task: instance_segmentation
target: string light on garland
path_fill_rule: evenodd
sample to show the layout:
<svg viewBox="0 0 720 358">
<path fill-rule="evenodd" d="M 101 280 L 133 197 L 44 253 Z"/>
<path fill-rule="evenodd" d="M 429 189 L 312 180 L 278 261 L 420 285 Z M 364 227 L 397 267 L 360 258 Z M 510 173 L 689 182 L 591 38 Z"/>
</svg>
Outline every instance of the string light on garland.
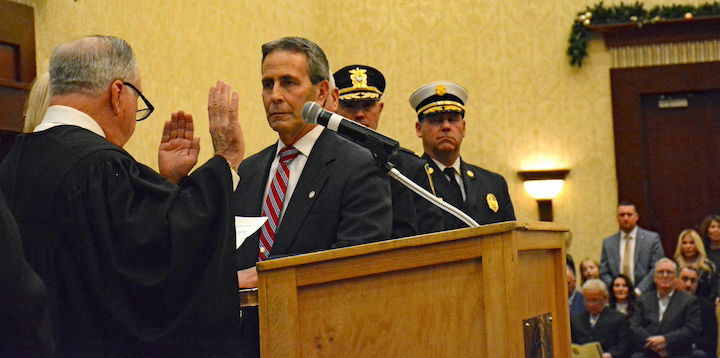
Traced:
<svg viewBox="0 0 720 358">
<path fill-rule="evenodd" d="M 570 58 L 570 65 L 580 67 L 587 56 L 587 44 L 591 36 L 591 28 L 598 26 L 636 24 L 640 29 L 646 24 L 653 24 L 663 21 L 690 20 L 707 17 L 720 17 L 720 2 L 705 3 L 698 6 L 688 5 L 670 5 L 656 6 L 648 10 L 639 1 L 632 4 L 623 4 L 607 7 L 601 2 L 582 11 L 578 12 L 571 28 L 571 32 L 568 42 L 567 54 Z"/>
</svg>

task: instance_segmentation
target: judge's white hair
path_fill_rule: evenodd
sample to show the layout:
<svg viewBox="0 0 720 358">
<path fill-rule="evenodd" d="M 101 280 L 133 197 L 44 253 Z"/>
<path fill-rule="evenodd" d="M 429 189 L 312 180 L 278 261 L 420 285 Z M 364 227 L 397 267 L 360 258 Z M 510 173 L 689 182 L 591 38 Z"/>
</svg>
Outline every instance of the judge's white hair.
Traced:
<svg viewBox="0 0 720 358">
<path fill-rule="evenodd" d="M 129 44 L 120 38 L 109 36 L 90 36 L 62 44 L 55 49 L 50 60 L 49 70 L 51 81 L 51 95 L 60 95 L 74 93 L 79 93 L 92 96 L 97 95 L 106 89 L 113 81 L 118 80 L 131 82 L 137 80 L 137 67 L 134 54 Z"/>
</svg>

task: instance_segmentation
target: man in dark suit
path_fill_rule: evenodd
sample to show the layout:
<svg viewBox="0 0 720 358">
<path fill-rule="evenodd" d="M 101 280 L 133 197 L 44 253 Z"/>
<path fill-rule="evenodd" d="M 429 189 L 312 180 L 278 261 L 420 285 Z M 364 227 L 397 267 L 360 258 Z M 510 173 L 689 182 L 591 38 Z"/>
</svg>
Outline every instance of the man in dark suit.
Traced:
<svg viewBox="0 0 720 358">
<path fill-rule="evenodd" d="M 693 340 L 701 331 L 700 307 L 695 297 L 679 290 L 675 290 L 677 274 L 677 266 L 671 259 L 663 258 L 656 263 L 653 276 L 657 291 L 651 291 L 644 294 L 637 300 L 635 310 L 630 318 L 631 329 L 637 353 L 632 357 L 690 357 L 692 353 L 692 346 Z"/>
<path fill-rule="evenodd" d="M 702 334 L 695 337 L 693 349 L 693 357 L 712 357 L 716 356 L 718 331 L 718 324 L 715 312 L 715 302 L 705 298 L 696 296 L 700 274 L 697 268 L 686 266 L 680 269 L 679 279 L 677 283 L 677 289 L 697 297 L 700 308 L 701 318 Z"/>
<path fill-rule="evenodd" d="M 307 123 L 300 114 L 306 101 L 325 102 L 329 89 L 329 74 L 327 58 L 321 48 L 307 39 L 287 37 L 262 45 L 262 96 L 268 123 L 279 136 L 278 142 L 246 159 L 238 169 L 242 184 L 233 196 L 235 214 L 239 216 L 266 216 L 268 220 L 260 231 L 247 238 L 238 249 L 238 277 L 241 287 L 253 287 L 257 285 L 255 266 L 257 261 L 280 256 L 299 254 L 371 242 L 389 238 L 392 224 L 390 189 L 386 175 L 376 166 L 369 151 L 319 126 Z M 243 313 L 243 339 L 248 349 L 244 356 L 258 356 L 259 346 L 257 310 L 247 308 Z"/>
<path fill-rule="evenodd" d="M 608 290 L 603 281 L 596 279 L 590 279 L 583 284 L 582 289 L 586 311 L 571 316 L 571 330 L 572 344 L 584 344 L 592 342 L 600 342 L 603 350 L 603 358 L 613 358 L 626 357 L 628 353 L 628 341 L 629 323 L 627 319 L 617 311 L 608 307 Z"/>
<path fill-rule="evenodd" d="M 386 82 L 382 72 L 370 66 L 357 64 L 343 67 L 333 74 L 334 81 L 339 91 L 339 105 L 336 112 L 344 117 L 364 125 L 377 131 L 384 104 L 380 99 L 385 90 Z M 393 224 L 392 237 L 396 238 L 441 231 L 443 230 L 441 212 L 438 208 L 394 179 L 390 180 L 392 196 L 393 214 Z M 390 160 L 398 171 L 426 190 L 431 190 L 430 177 L 427 171 L 429 167 L 427 162 L 414 153 L 404 148 L 400 148 L 399 152 Z"/>
<path fill-rule="evenodd" d="M 576 273 L 574 267 L 567 265 L 566 269 L 567 277 L 568 296 L 569 312 L 571 316 L 585 311 L 584 297 L 582 293 L 576 289 Z"/>
<path fill-rule="evenodd" d="M 464 119 L 467 91 L 460 85 L 445 81 L 438 81 L 420 87 L 410 97 L 410 103 L 417 113 L 416 132 L 417 136 L 423 139 L 424 157 L 433 169 L 431 173 L 435 194 L 467 214 L 480 224 L 486 224 L 516 220 L 506 181 L 502 176 L 463 161 L 460 156 L 460 147 L 465 135 L 466 123 Z M 454 229 L 468 226 L 448 213 L 444 213 L 443 221 L 446 229 Z"/>
<path fill-rule="evenodd" d="M 640 228 L 637 224 L 639 216 L 633 203 L 622 202 L 618 208 L 618 220 L 620 232 L 603 239 L 600 271 L 602 280 L 609 286 L 615 276 L 622 274 L 633 279 L 636 294 L 639 295 L 652 289 L 653 283 L 653 267 L 658 260 L 664 257 L 664 253 L 659 236 L 657 233 Z"/>
</svg>

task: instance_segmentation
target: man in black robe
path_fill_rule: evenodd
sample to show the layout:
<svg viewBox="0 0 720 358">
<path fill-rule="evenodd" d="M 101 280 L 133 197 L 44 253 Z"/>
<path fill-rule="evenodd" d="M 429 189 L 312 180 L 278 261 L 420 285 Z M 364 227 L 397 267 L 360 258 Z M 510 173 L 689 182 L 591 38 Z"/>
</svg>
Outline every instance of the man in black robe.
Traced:
<svg viewBox="0 0 720 358">
<path fill-rule="evenodd" d="M 160 174 L 134 160 L 122 147 L 133 133 L 136 121 L 148 117 L 153 108 L 141 93 L 141 80 L 132 49 L 124 40 L 107 36 L 92 36 L 58 46 L 50 60 L 51 92 L 53 96 L 45 118 L 32 134 L 21 135 L 0 168 L 0 187 L 18 224 L 27 260 L 47 286 L 51 319 L 58 355 L 70 357 L 155 356 L 179 355 L 184 356 L 230 355 L 238 349 L 239 309 L 237 299 L 238 284 L 234 264 L 234 232 L 229 200 L 237 182 L 232 173 L 242 160 L 244 149 L 241 129 L 237 120 L 237 94 L 230 101 L 229 87 L 221 83 L 210 92 L 209 116 L 215 156 L 188 176 L 197 161 L 200 140 L 193 136 L 192 116 L 178 111 L 165 125 L 158 158 Z"/>
<path fill-rule="evenodd" d="M 0 293 L 0 349 L 0 357 L 46 357 L 52 355 L 52 341 L 48 311 L 46 291 L 43 283 L 24 258 L 21 240 L 17 226 L 7 206 L 4 196 L 0 193 Z"/>
</svg>

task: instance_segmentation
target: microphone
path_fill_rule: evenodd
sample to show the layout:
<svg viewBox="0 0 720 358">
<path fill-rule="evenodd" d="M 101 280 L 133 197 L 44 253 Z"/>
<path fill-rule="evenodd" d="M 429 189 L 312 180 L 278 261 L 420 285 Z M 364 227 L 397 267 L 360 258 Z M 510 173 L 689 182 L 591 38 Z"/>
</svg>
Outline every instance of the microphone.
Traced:
<svg viewBox="0 0 720 358">
<path fill-rule="evenodd" d="M 306 102 L 302 111 L 302 115 L 306 122 L 313 124 L 319 124 L 337 133 L 370 150 L 375 154 L 387 157 L 394 155 L 399 149 L 399 143 L 398 141 L 383 135 L 374 130 L 356 122 L 352 121 L 337 114 L 323 109 L 317 102 Z"/>
</svg>

